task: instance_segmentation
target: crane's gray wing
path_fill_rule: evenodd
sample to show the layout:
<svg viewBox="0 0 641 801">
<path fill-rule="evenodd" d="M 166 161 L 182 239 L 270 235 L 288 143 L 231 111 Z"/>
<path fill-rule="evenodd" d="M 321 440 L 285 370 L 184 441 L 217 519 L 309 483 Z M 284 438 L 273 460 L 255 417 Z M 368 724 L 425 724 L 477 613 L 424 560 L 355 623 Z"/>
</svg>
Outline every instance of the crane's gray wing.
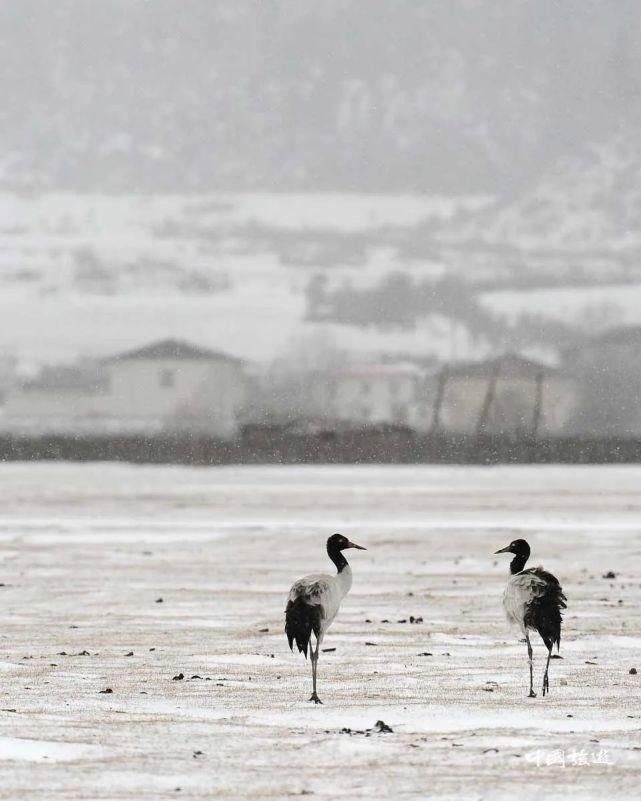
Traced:
<svg viewBox="0 0 641 801">
<path fill-rule="evenodd" d="M 332 594 L 333 587 L 330 577 L 310 575 L 298 580 L 292 585 L 289 595 L 289 601 L 301 600 L 310 605 L 318 605 L 323 607 L 323 602 L 327 600 Z"/>
</svg>

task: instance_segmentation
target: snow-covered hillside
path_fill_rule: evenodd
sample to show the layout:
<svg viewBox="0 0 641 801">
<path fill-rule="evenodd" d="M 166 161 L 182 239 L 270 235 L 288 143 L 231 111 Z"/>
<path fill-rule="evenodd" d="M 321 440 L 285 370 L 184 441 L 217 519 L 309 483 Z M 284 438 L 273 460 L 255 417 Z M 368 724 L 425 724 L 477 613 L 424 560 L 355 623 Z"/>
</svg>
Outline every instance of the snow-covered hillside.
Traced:
<svg viewBox="0 0 641 801">
<path fill-rule="evenodd" d="M 16 355 L 22 368 L 112 353 L 160 338 L 177 337 L 230 352 L 252 362 L 265 363 L 309 342 L 354 352 L 361 358 L 397 353 L 444 359 L 474 359 L 503 346 L 550 348 L 550 337 L 513 343 L 525 317 L 537 317 L 534 334 L 551 320 L 589 332 L 617 323 L 641 323 L 641 149 L 630 133 L 593 143 L 549 168 L 532 188 L 513 200 L 483 196 L 448 198 L 419 195 L 272 194 L 162 195 L 0 194 L 0 355 Z M 387 281 L 397 276 L 406 282 L 405 290 L 428 293 L 438 279 L 454 277 L 475 296 L 492 321 L 474 328 L 464 316 L 429 305 L 398 323 L 376 312 Z M 369 291 L 370 312 L 351 320 L 349 304 L 364 302 Z M 310 313 L 315 279 L 322 281 L 320 314 Z"/>
<path fill-rule="evenodd" d="M 576 153 L 564 157 L 547 169 L 533 187 L 515 202 L 504 203 L 485 220 L 482 227 L 474 227 L 474 234 L 486 242 L 530 250 L 548 249 L 594 254 L 610 250 L 616 255 L 641 252 L 641 147 L 638 136 L 632 130 L 587 145 Z"/>
<path fill-rule="evenodd" d="M 488 198 L 453 199 L 425 197 L 313 195 L 119 196 L 53 193 L 25 197 L 5 193 L 0 196 L 0 350 L 17 355 L 23 366 L 106 354 L 167 336 L 186 338 L 255 361 L 269 361 L 306 336 L 315 337 L 320 333 L 339 347 L 363 352 L 400 350 L 444 356 L 467 345 L 465 332 L 440 319 L 425 320 L 417 329 L 397 333 L 335 324 L 305 323 L 305 290 L 312 276 L 320 271 L 336 280 L 365 284 L 407 265 L 395 248 L 386 244 L 417 225 L 437 225 L 488 204 Z M 444 268 L 432 259 L 412 268 L 429 274 Z"/>
</svg>

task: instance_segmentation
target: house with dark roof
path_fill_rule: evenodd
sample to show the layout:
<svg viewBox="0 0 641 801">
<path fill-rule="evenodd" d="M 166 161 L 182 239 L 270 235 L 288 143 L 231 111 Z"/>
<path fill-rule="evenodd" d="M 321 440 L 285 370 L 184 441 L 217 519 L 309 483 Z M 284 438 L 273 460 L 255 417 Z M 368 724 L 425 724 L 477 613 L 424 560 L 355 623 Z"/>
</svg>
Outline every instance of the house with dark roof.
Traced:
<svg viewBox="0 0 641 801">
<path fill-rule="evenodd" d="M 190 430 L 223 437 L 232 436 L 237 431 L 239 415 L 245 399 L 245 376 L 242 362 L 229 355 L 181 341 L 168 339 L 109 357 L 90 365 L 61 368 L 46 368 L 36 379 L 24 384 L 7 397 L 4 414 L 7 425 L 46 429 L 77 429 L 152 432 Z"/>
<path fill-rule="evenodd" d="M 214 361 L 240 363 L 240 360 L 222 352 L 194 345 L 180 340 L 166 339 L 140 348 L 109 357 L 103 360 L 107 364 L 126 361 L 155 361 L 172 360 L 177 362 L 200 361 L 209 362 Z"/>
<path fill-rule="evenodd" d="M 454 433 L 530 435 L 534 434 L 551 435 L 562 434 L 577 405 L 577 394 L 574 380 L 571 376 L 557 369 L 512 353 L 508 353 L 496 358 L 480 362 L 461 363 L 445 367 L 438 378 L 432 413 L 432 431 L 446 431 Z"/>
<path fill-rule="evenodd" d="M 572 372 L 579 388 L 581 399 L 572 424 L 572 433 L 626 437 L 641 437 L 641 326 L 617 326 L 605 330 L 587 338 L 564 353 L 564 363 L 567 370 Z"/>
<path fill-rule="evenodd" d="M 564 352 L 564 362 L 574 368 L 608 361 L 612 359 L 625 358 L 629 356 L 638 359 L 641 354 L 641 326 L 616 326 L 604 330 L 585 339 Z"/>
</svg>

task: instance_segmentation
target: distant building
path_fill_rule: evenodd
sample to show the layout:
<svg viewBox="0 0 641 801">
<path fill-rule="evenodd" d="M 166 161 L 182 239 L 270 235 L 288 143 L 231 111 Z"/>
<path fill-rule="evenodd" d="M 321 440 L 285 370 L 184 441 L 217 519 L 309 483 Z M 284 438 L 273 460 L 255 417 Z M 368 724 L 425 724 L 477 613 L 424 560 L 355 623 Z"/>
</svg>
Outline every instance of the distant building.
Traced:
<svg viewBox="0 0 641 801">
<path fill-rule="evenodd" d="M 563 432 L 576 407 L 577 396 L 574 378 L 558 370 L 513 354 L 507 354 L 498 358 L 482 362 L 467 363 L 444 368 L 439 378 L 440 387 L 436 391 L 434 406 L 436 418 L 433 422 L 433 429 L 455 433 L 501 433 L 524 435 L 535 433 L 546 434 L 559 434 Z"/>
<path fill-rule="evenodd" d="M 244 376 L 242 362 L 228 355 L 175 340 L 165 340 L 91 364 L 64 368 L 47 368 L 34 380 L 26 383 L 8 395 L 4 412 L 5 426 L 51 429 L 74 429 L 132 431 L 200 430 L 218 436 L 231 436 L 237 430 L 239 413 L 244 403 Z"/>
<path fill-rule="evenodd" d="M 565 352 L 563 361 L 566 370 L 575 376 L 580 395 L 580 401 L 571 424 L 572 432 L 580 434 L 631 437 L 641 437 L 641 326 L 622 326 L 608 329 L 583 341 Z"/>
<path fill-rule="evenodd" d="M 597 334 L 587 338 L 579 344 L 565 351 L 564 362 L 573 368 L 605 363 L 612 360 L 632 358 L 636 360 L 641 356 L 641 326 L 619 326 L 607 329 Z"/>
<path fill-rule="evenodd" d="M 377 364 L 333 370 L 320 371 L 312 377 L 308 391 L 308 412 L 312 417 L 360 426 L 383 424 L 406 426 L 417 430 L 426 429 L 429 424 L 429 405 L 426 400 L 424 371 L 410 363 L 397 364 Z"/>
<path fill-rule="evenodd" d="M 0 352 L 0 406 L 3 400 L 6 395 L 14 385 L 16 380 L 16 359 L 14 356 Z"/>
</svg>

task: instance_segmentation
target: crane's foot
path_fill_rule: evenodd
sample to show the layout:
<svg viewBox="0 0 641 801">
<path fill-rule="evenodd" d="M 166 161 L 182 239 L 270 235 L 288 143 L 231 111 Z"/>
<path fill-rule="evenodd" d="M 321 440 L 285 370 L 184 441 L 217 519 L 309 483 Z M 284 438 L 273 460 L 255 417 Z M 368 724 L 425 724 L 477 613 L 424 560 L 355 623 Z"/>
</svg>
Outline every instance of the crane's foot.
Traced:
<svg viewBox="0 0 641 801">
<path fill-rule="evenodd" d="M 309 700 L 311 703 L 312 701 L 316 704 L 320 704 L 322 705 L 323 703 L 315 692 L 313 692 Z"/>
<path fill-rule="evenodd" d="M 537 697 L 536 696 L 536 693 L 531 689 L 530 690 L 528 697 L 533 698 Z"/>
</svg>

